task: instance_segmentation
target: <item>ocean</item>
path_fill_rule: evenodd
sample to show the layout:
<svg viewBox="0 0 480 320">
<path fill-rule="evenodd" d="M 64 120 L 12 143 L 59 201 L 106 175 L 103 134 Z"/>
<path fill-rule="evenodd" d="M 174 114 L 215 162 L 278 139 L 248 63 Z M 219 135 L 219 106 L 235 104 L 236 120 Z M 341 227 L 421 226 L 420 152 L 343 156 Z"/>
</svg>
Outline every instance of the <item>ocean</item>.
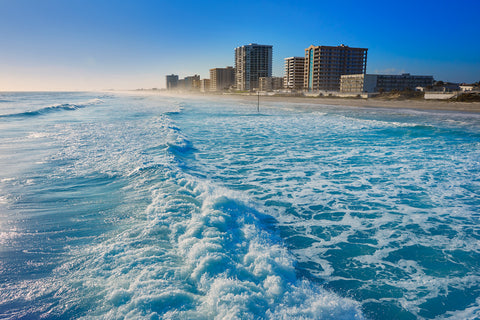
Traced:
<svg viewBox="0 0 480 320">
<path fill-rule="evenodd" d="M 85 92 L 33 93 L 0 93 L 0 319 L 434 319 L 480 319 L 480 115 L 470 113 L 328 106 L 274 102 L 262 103 L 259 112 L 255 103 L 225 99 Z"/>
</svg>

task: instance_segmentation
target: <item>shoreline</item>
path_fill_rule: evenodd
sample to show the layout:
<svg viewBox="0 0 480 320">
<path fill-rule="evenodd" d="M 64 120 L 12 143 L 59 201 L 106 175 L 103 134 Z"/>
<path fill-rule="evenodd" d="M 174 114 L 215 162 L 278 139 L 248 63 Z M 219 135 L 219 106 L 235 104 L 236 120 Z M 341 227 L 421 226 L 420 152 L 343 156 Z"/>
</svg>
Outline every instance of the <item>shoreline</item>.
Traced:
<svg viewBox="0 0 480 320">
<path fill-rule="evenodd" d="M 308 104 L 312 107 L 325 105 L 332 106 L 362 107 L 367 108 L 405 109 L 420 110 L 443 111 L 465 112 L 472 113 L 480 113 L 480 102 L 458 102 L 439 100 L 425 100 L 407 99 L 401 100 L 373 98 L 364 99 L 346 98 L 313 97 L 275 96 L 270 96 L 260 95 L 260 105 L 264 102 L 272 103 L 277 102 L 296 104 Z M 178 93 L 151 91 L 129 91 L 128 93 L 144 94 L 149 95 L 159 95 L 171 97 L 186 98 L 193 98 L 222 99 L 251 102 L 256 104 L 258 99 L 258 95 L 226 94 Z"/>
<path fill-rule="evenodd" d="M 480 113 L 480 102 L 454 102 L 448 101 L 424 100 L 426 101 L 409 99 L 401 100 L 385 100 L 372 98 L 366 99 L 331 98 L 289 97 L 260 96 L 260 102 L 284 102 L 300 104 L 339 106 L 374 108 L 403 109 L 426 110 L 449 111 Z M 239 100 L 257 102 L 257 96 L 238 96 Z"/>
</svg>

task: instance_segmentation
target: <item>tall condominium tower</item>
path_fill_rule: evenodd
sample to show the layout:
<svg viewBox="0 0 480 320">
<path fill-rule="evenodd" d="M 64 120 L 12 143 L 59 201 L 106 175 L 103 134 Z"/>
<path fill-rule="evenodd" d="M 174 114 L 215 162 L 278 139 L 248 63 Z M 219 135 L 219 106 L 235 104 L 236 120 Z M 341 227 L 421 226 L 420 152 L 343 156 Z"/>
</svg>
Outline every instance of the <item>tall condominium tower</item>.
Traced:
<svg viewBox="0 0 480 320">
<path fill-rule="evenodd" d="M 304 69 L 305 57 L 290 57 L 285 59 L 285 69 L 284 88 L 291 89 L 303 89 L 304 81 Z"/>
<path fill-rule="evenodd" d="M 235 71 L 233 67 L 230 66 L 225 68 L 216 68 L 210 69 L 210 91 L 221 91 L 227 89 L 231 86 L 235 84 Z"/>
<path fill-rule="evenodd" d="M 269 45 L 250 44 L 235 48 L 235 77 L 237 90 L 252 90 L 259 88 L 258 78 L 262 77 L 272 77 L 272 55 L 273 47 Z"/>
<path fill-rule="evenodd" d="M 342 44 L 341 46 L 311 46 L 305 49 L 305 55 L 304 88 L 310 91 L 315 90 L 340 91 L 340 79 L 341 75 L 358 74 L 366 74 L 367 54 L 368 49 L 364 48 L 351 48 Z"/>
<path fill-rule="evenodd" d="M 177 75 L 171 74 L 173 75 L 167 75 L 166 78 L 166 86 L 167 90 L 169 90 L 174 89 L 178 87 L 178 75 Z"/>
</svg>

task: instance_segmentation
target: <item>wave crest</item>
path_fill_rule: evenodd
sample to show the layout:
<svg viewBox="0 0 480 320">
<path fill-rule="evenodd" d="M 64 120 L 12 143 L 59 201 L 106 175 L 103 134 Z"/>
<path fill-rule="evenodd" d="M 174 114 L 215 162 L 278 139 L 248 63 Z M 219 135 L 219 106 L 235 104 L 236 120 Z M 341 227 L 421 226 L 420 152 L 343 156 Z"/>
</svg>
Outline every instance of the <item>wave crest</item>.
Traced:
<svg viewBox="0 0 480 320">
<path fill-rule="evenodd" d="M 62 111 L 72 111 L 90 106 L 96 104 L 103 102 L 99 99 L 92 99 L 84 103 L 74 104 L 68 103 L 48 106 L 37 110 L 21 112 L 19 113 L 8 114 L 0 115 L 0 118 L 18 118 L 31 117 L 43 115 L 55 112 Z"/>
</svg>

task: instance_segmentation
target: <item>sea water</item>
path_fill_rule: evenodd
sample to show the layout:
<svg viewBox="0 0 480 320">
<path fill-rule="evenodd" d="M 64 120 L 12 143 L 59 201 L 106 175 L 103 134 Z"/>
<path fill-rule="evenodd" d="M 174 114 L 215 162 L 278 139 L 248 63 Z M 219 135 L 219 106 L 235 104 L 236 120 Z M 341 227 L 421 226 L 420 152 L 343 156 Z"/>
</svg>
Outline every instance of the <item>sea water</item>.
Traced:
<svg viewBox="0 0 480 320">
<path fill-rule="evenodd" d="M 274 102 L 261 104 L 259 113 L 253 103 L 225 99 L 164 97 L 155 95 L 96 93 L 0 93 L 0 319 L 117 319 L 121 318 L 184 319 L 480 319 L 480 115 L 468 113 L 359 108 Z"/>
</svg>

